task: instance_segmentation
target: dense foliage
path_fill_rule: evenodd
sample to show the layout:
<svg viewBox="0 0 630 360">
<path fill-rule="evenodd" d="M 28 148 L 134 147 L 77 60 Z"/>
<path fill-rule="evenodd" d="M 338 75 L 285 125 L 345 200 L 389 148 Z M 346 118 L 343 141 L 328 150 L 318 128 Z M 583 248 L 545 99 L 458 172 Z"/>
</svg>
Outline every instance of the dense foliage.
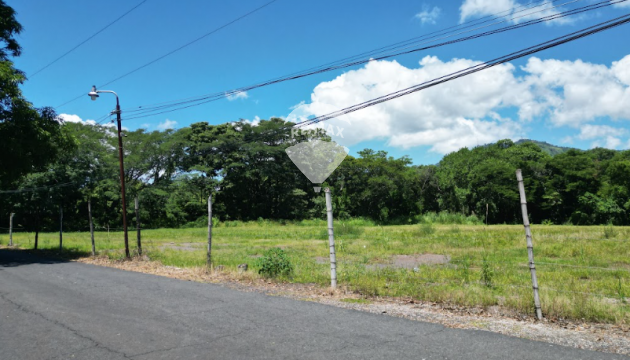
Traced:
<svg viewBox="0 0 630 360">
<path fill-rule="evenodd" d="M 0 188 L 7 187 L 24 175 L 34 171 L 43 170 L 49 164 L 56 159 L 58 154 L 71 148 L 72 144 L 64 134 L 53 110 L 49 108 L 36 109 L 23 96 L 19 87 L 26 79 L 23 72 L 15 68 L 10 58 L 20 56 L 21 48 L 15 38 L 23 29 L 15 17 L 15 11 L 0 0 L 0 140 Z"/>
<path fill-rule="evenodd" d="M 365 217 L 380 223 L 421 223 L 428 213 L 448 212 L 477 217 L 489 223 L 519 223 L 521 216 L 515 169 L 523 169 L 531 219 L 534 223 L 628 224 L 630 205 L 630 151 L 614 151 L 600 148 L 584 151 L 574 149 L 552 156 L 530 141 L 516 144 L 508 139 L 492 144 L 447 154 L 437 165 L 415 166 L 408 157 L 392 158 L 385 151 L 362 150 L 357 157 L 348 156 L 325 184 L 333 189 L 333 204 L 336 218 Z M 295 220 L 325 217 L 324 194 L 314 192 L 311 184 L 290 160 L 284 150 L 290 146 L 307 139 L 307 134 L 293 139 L 282 119 L 271 119 L 254 126 L 246 122 L 215 125 L 200 122 L 179 130 L 147 132 L 143 129 L 125 132 L 125 164 L 130 206 L 135 195 L 140 197 L 142 225 L 147 228 L 197 226 L 207 225 L 207 197 L 213 194 L 213 215 L 222 220 Z M 19 188 L 40 190 L 0 194 L 0 226 L 5 228 L 11 211 L 16 213 L 16 224 L 31 230 L 56 230 L 59 205 L 63 207 L 65 229 L 87 230 L 87 201 L 91 200 L 95 223 L 100 228 L 120 228 L 121 210 L 115 133 L 112 128 L 78 123 L 66 123 L 63 128 L 76 144 L 76 149 L 64 152 L 44 170 L 32 172 L 11 185 Z M 129 207 L 129 220 L 134 223 L 133 205 Z M 325 134 L 313 134 L 325 140 Z"/>
</svg>

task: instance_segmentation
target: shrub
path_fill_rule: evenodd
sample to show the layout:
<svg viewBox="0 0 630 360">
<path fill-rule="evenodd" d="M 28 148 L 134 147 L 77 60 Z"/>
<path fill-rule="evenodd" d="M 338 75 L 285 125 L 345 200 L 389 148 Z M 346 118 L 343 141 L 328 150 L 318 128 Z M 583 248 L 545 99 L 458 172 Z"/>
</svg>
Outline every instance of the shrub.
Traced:
<svg viewBox="0 0 630 360">
<path fill-rule="evenodd" d="M 293 267 L 285 251 L 279 248 L 272 248 L 265 252 L 265 254 L 256 261 L 256 264 L 259 269 L 258 272 L 265 277 L 271 278 L 276 277 L 281 275 L 288 276 L 293 272 Z"/>
</svg>

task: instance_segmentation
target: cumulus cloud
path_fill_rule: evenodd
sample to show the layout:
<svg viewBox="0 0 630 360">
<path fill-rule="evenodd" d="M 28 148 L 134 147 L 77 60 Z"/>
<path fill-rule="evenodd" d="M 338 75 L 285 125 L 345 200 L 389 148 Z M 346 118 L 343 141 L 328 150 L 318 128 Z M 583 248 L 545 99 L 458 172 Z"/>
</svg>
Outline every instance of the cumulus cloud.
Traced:
<svg viewBox="0 0 630 360">
<path fill-rule="evenodd" d="M 61 120 L 65 122 L 80 123 L 90 125 L 94 125 L 97 123 L 93 120 L 82 120 L 78 115 L 74 114 L 68 114 L 62 113 L 64 114 L 59 114 L 58 116 Z"/>
<path fill-rule="evenodd" d="M 441 13 L 441 9 L 435 5 L 432 9 L 427 4 L 423 4 L 422 11 L 416 14 L 414 17 L 420 20 L 421 24 L 435 24 Z"/>
<path fill-rule="evenodd" d="M 614 119 L 630 119 L 630 63 L 630 54 L 621 60 L 613 63 L 611 67 L 604 65 L 587 63 L 580 60 L 575 61 L 543 60 L 535 57 L 530 59 L 523 70 L 530 74 L 524 79 L 536 98 L 537 110 L 526 114 L 521 114 L 525 117 L 535 116 L 546 110 L 551 111 L 550 120 L 556 126 L 569 126 L 578 127 L 585 122 L 589 122 L 599 117 L 610 117 Z"/>
<path fill-rule="evenodd" d="M 165 121 L 159 124 L 158 124 L 157 128 L 160 130 L 165 130 L 174 129 L 178 122 L 167 119 Z"/>
<path fill-rule="evenodd" d="M 610 66 L 574 61 L 542 60 L 533 56 L 522 69 L 524 74 L 516 77 L 514 65 L 504 64 L 406 96 L 358 111 L 315 125 L 324 129 L 341 145 L 348 146 L 371 140 L 385 140 L 389 145 L 406 149 L 417 146 L 429 146 L 431 151 L 445 153 L 461 148 L 484 144 L 505 138 L 515 139 L 524 136 L 523 124 L 537 119 L 556 127 L 566 126 L 582 130 L 578 138 L 614 148 L 620 145 L 620 137 L 625 135 L 626 131 L 606 126 L 589 124 L 601 118 L 630 119 L 630 55 Z M 479 63 L 468 59 L 441 60 L 436 57 L 428 56 L 420 60 L 418 68 L 407 68 L 394 61 L 372 61 L 362 68 L 345 73 L 330 81 L 320 83 L 312 92 L 310 102 L 303 102 L 295 106 L 286 120 L 297 122 L 323 115 L 467 68 Z M 504 118 L 501 114 L 507 112 L 518 113 L 517 119 Z"/>
<path fill-rule="evenodd" d="M 258 126 L 261 120 L 262 119 L 258 116 L 255 116 L 253 120 L 245 119 L 240 119 L 243 121 L 252 125 L 253 126 Z"/>
<path fill-rule="evenodd" d="M 239 99 L 246 99 L 249 97 L 247 92 L 245 91 L 241 91 L 243 92 L 239 92 L 232 95 L 228 95 L 227 98 L 229 101 L 233 101 Z"/>
<path fill-rule="evenodd" d="M 551 4 L 533 7 L 529 4 L 522 4 L 515 0 L 465 0 L 460 7 L 460 24 L 471 18 L 476 17 L 482 17 L 488 15 L 497 15 L 504 16 L 510 19 L 512 23 L 518 23 L 542 17 L 555 15 L 562 11 Z M 549 22 L 546 24 L 565 24 L 572 23 L 580 17 L 571 16 L 573 17 L 563 17 Z"/>
<path fill-rule="evenodd" d="M 360 142 L 375 139 L 388 140 L 391 145 L 406 148 L 423 145 L 430 145 L 432 150 L 443 153 L 453 151 L 465 146 L 482 144 L 503 138 L 516 136 L 519 126 L 508 119 L 502 119 L 495 111 L 500 108 L 519 105 L 529 100 L 527 88 L 513 76 L 514 67 L 508 64 L 499 66 L 419 92 L 336 118 L 325 122 L 342 130 L 343 138 L 333 136 L 334 140 L 347 147 Z M 319 84 L 312 93 L 311 102 L 298 105 L 288 117 L 289 121 L 301 121 L 359 103 L 478 64 L 475 60 L 455 59 L 447 62 L 428 56 L 421 60 L 419 68 L 412 69 L 404 67 L 395 61 L 376 61 L 368 63 L 364 68 L 348 72 L 331 81 Z"/>
<path fill-rule="evenodd" d="M 617 149 L 622 142 L 620 138 L 628 133 L 627 129 L 613 127 L 605 125 L 594 125 L 588 124 L 581 127 L 579 135 L 577 137 L 582 140 L 589 140 L 598 139 L 591 143 L 591 148 L 599 147 L 603 147 L 611 149 Z"/>
</svg>

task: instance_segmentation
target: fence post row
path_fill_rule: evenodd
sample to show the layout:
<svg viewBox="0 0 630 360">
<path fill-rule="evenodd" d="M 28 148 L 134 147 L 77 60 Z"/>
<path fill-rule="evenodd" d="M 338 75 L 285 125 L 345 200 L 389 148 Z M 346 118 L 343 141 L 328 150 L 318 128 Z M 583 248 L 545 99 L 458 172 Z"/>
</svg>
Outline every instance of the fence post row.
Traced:
<svg viewBox="0 0 630 360">
<path fill-rule="evenodd" d="M 211 257 L 212 235 L 212 195 L 210 194 L 208 198 L 208 232 L 207 253 L 207 265 L 208 269 L 211 269 L 212 260 Z"/>
<path fill-rule="evenodd" d="M 63 208 L 60 204 L 59 209 L 59 219 L 60 223 L 59 238 L 59 250 L 62 251 L 63 233 Z"/>
<path fill-rule="evenodd" d="M 95 246 L 94 229 L 92 216 L 91 205 L 91 199 L 88 199 L 88 208 L 89 224 L 91 237 L 92 255 L 93 256 L 95 256 Z"/>
<path fill-rule="evenodd" d="M 325 191 L 327 215 L 328 227 L 329 242 L 330 254 L 331 276 L 331 287 L 334 289 L 337 285 L 336 262 L 335 243 L 334 239 L 333 222 L 333 218 L 331 192 L 330 188 L 325 188 L 324 193 Z"/>
<path fill-rule="evenodd" d="M 13 230 L 13 218 L 15 214 L 13 213 L 11 213 L 10 216 L 9 233 L 9 246 L 13 246 L 13 240 L 12 236 Z"/>
<path fill-rule="evenodd" d="M 140 224 L 141 224 L 139 212 L 139 199 L 137 195 L 135 198 L 135 213 L 136 217 L 137 233 L 137 241 L 138 255 L 142 256 L 141 235 L 141 229 Z"/>
<path fill-rule="evenodd" d="M 537 319 L 542 321 L 542 314 L 539 294 L 539 290 L 536 273 L 536 270 L 534 262 L 533 245 L 529 220 L 528 217 L 526 197 L 521 169 L 516 170 L 516 174 L 520 196 L 521 206 L 527 245 L 530 273 L 531 273 L 532 284 L 534 295 L 534 302 Z"/>
</svg>

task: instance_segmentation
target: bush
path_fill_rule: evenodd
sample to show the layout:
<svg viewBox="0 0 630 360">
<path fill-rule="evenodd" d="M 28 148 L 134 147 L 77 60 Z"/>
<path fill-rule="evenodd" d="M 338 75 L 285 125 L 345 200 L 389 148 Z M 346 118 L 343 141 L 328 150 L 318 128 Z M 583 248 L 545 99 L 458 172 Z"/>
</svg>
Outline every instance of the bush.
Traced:
<svg viewBox="0 0 630 360">
<path fill-rule="evenodd" d="M 258 273 L 266 277 L 271 278 L 279 276 L 289 276 L 293 271 L 293 267 L 285 251 L 279 248 L 273 248 L 268 250 L 265 254 L 256 261 L 256 265 L 259 269 Z"/>
</svg>

